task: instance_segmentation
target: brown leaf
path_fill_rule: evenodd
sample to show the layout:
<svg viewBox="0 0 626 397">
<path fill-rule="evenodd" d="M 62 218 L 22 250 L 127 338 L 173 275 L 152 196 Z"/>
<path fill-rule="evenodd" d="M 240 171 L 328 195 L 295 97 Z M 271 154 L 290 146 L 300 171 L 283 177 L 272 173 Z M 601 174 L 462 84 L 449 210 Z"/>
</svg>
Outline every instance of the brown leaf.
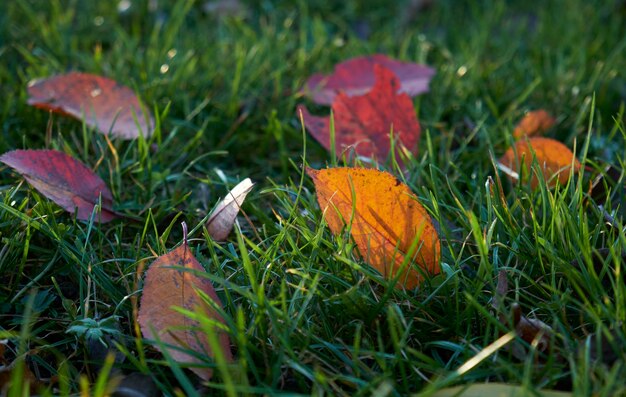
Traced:
<svg viewBox="0 0 626 397">
<path fill-rule="evenodd" d="M 412 153 L 416 153 L 421 129 L 411 100 L 407 94 L 398 94 L 399 81 L 393 72 L 378 65 L 374 65 L 376 83 L 371 91 L 364 95 L 351 97 L 341 93 L 337 97 L 332 106 L 334 118 L 335 138 L 335 149 L 338 156 L 347 148 L 353 148 L 357 155 L 376 158 L 382 162 L 390 154 L 390 131 L 399 143 Z M 305 125 L 312 136 L 328 150 L 331 149 L 330 117 L 319 117 L 311 115 L 304 106 L 299 106 L 298 111 L 302 113 Z"/>
<path fill-rule="evenodd" d="M 424 274 L 438 274 L 440 270 L 439 262 L 440 252 L 439 238 L 428 214 L 407 186 L 388 173 L 372 169 L 354 168 L 338 168 L 319 170 L 307 168 L 308 175 L 313 179 L 316 189 L 318 201 L 330 229 L 337 236 L 347 224 L 360 253 L 364 260 L 379 271 L 387 278 L 396 277 L 404 260 L 409 260 L 406 268 L 400 273 L 396 287 L 413 289 L 422 281 Z"/>
<path fill-rule="evenodd" d="M 104 223 L 112 220 L 118 217 L 117 213 L 112 209 L 113 197 L 111 192 L 102 179 L 86 166 L 65 153 L 54 150 L 14 150 L 0 156 L 0 161 L 8 165 L 21 175 L 42 194 L 52 200 L 67 211 L 73 213 L 76 209 L 78 220 L 89 220 L 96 204 L 101 200 L 102 208 L 96 219 Z"/>
<path fill-rule="evenodd" d="M 506 271 L 500 270 L 498 274 L 498 281 L 494 295 L 492 299 L 492 306 L 501 324 L 508 328 L 512 327 L 515 329 L 517 336 L 529 344 L 535 344 L 538 351 L 543 353 L 548 351 L 551 345 L 553 332 L 551 327 L 537 319 L 532 319 L 525 317 L 522 313 L 520 305 L 516 302 L 511 305 L 510 313 L 507 309 L 504 301 L 508 290 L 508 280 Z M 523 361 L 527 355 L 525 346 L 519 343 L 514 343 L 506 347 L 513 356 Z"/>
<path fill-rule="evenodd" d="M 401 93 L 405 93 L 412 97 L 429 91 L 429 83 L 435 73 L 434 69 L 424 65 L 398 61 L 381 54 L 374 55 L 354 58 L 336 65 L 334 73 L 328 76 L 321 74 L 314 74 L 307 80 L 305 92 L 316 104 L 329 105 L 333 103 L 340 92 L 349 97 L 365 94 L 371 90 L 378 78 L 375 71 L 377 65 L 393 71 L 399 81 L 398 88 Z"/>
<path fill-rule="evenodd" d="M 190 350 L 209 357 L 215 356 L 205 334 L 200 330 L 198 322 L 173 309 L 174 306 L 193 311 L 201 311 L 209 318 L 221 323 L 225 322 L 219 313 L 204 302 L 198 293 L 199 290 L 207 295 L 221 308 L 221 303 L 210 281 L 193 273 L 205 271 L 192 254 L 186 242 L 182 245 L 153 262 L 147 272 L 140 304 L 138 319 L 143 336 L 148 339 L 159 340 L 163 343 Z M 203 361 L 183 351 L 173 348 L 167 348 L 169 354 L 179 363 L 192 364 L 201 364 Z M 228 361 L 233 361 L 229 336 L 223 331 L 217 330 L 222 355 Z M 204 380 L 210 380 L 213 371 L 209 368 L 192 367 L 191 370 Z"/>
<path fill-rule="evenodd" d="M 73 72 L 68 74 L 55 76 L 46 79 L 31 81 L 28 86 L 28 104 L 58 113 L 65 114 L 83 121 L 88 125 L 97 129 L 103 133 L 124 139 L 133 139 L 141 135 L 148 137 L 152 134 L 154 127 L 154 121 L 148 110 L 143 110 L 139 100 L 130 88 L 119 85 L 116 81 L 100 76 L 83 73 Z"/>
<path fill-rule="evenodd" d="M 530 136 L 542 134 L 551 128 L 555 124 L 556 120 L 546 111 L 540 108 L 539 110 L 528 112 L 517 125 L 513 133 L 514 138 L 519 139 L 523 138 L 525 136 Z"/>
<path fill-rule="evenodd" d="M 540 137 L 535 137 L 516 142 L 515 146 L 506 151 L 499 161 L 499 166 L 511 179 L 516 181 L 520 179 L 520 174 L 523 175 L 525 182 L 531 173 L 531 165 L 533 161 L 533 152 L 549 187 L 555 187 L 558 181 L 561 185 L 565 185 L 568 181 L 572 164 L 576 173 L 580 168 L 580 163 L 575 158 L 574 154 L 562 143 L 553 139 Z M 536 175 L 532 172 L 531 183 L 531 188 L 534 189 L 539 185 L 539 181 Z"/>
<path fill-rule="evenodd" d="M 237 215 L 244 200 L 254 185 L 250 179 L 246 178 L 233 188 L 218 204 L 207 221 L 207 229 L 212 238 L 217 241 L 223 241 L 227 238 L 231 231 Z"/>
</svg>

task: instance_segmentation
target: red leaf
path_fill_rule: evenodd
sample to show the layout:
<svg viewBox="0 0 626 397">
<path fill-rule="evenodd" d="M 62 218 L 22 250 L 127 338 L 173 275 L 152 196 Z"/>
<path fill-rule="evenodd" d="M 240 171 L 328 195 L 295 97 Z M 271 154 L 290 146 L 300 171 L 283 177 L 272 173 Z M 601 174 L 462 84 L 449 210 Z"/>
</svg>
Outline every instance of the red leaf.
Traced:
<svg viewBox="0 0 626 397">
<path fill-rule="evenodd" d="M 306 82 L 305 93 L 310 96 L 314 102 L 318 104 L 329 105 L 333 103 L 337 94 L 341 91 L 348 96 L 361 95 L 371 90 L 377 79 L 375 72 L 375 65 L 380 65 L 393 71 L 400 81 L 400 92 L 406 93 L 412 97 L 429 91 L 429 83 L 435 72 L 433 68 L 423 65 L 398 61 L 381 54 L 359 57 L 344 61 L 336 66 L 333 75 L 314 74 Z"/>
<path fill-rule="evenodd" d="M 139 100 L 130 88 L 119 85 L 116 81 L 100 76 L 75 72 L 67 74 L 29 82 L 28 90 L 29 95 L 28 104 L 58 113 L 65 114 L 84 121 L 87 125 L 96 128 L 103 133 L 124 139 L 133 139 L 141 135 L 147 137 L 151 135 L 154 128 L 154 120 L 147 110 L 143 111 Z"/>
<path fill-rule="evenodd" d="M 97 219 L 104 223 L 114 219 L 118 216 L 112 209 L 112 193 L 101 178 L 94 173 L 91 169 L 65 153 L 54 150 L 14 150 L 0 156 L 0 161 L 8 165 L 21 175 L 34 187 L 40 192 L 66 210 L 73 213 L 77 209 L 77 218 L 81 220 L 89 220 L 95 206 L 101 198 L 102 209 Z"/>
<path fill-rule="evenodd" d="M 349 97 L 342 93 L 338 95 L 332 106 L 334 116 L 336 152 L 339 156 L 347 147 L 353 147 L 357 155 L 369 157 L 376 157 L 380 160 L 384 160 L 388 156 L 390 149 L 390 142 L 389 133 L 393 130 L 394 137 L 411 152 L 415 153 L 421 130 L 415 112 L 412 101 L 406 93 L 398 94 L 400 82 L 393 72 L 379 65 L 375 65 L 376 84 L 370 92 L 361 96 Z M 313 137 L 330 151 L 330 117 L 313 117 L 304 106 L 299 106 L 298 110 L 302 112 L 305 125 Z"/>
<path fill-rule="evenodd" d="M 186 243 L 154 261 L 147 272 L 140 304 L 138 319 L 144 337 L 189 350 L 212 357 L 214 355 L 206 336 L 199 328 L 199 322 L 173 309 L 173 307 L 180 307 L 192 311 L 202 310 L 207 318 L 223 323 L 223 319 L 217 311 L 205 303 L 198 293 L 200 291 L 207 295 L 221 308 L 221 303 L 210 281 L 193 273 L 205 271 L 193 255 Z M 204 361 L 170 346 L 167 350 L 174 360 L 181 363 L 200 364 Z M 228 334 L 218 330 L 218 338 L 222 353 L 226 361 L 233 361 Z M 192 367 L 191 370 L 203 379 L 210 380 L 213 371 L 209 368 Z"/>
</svg>

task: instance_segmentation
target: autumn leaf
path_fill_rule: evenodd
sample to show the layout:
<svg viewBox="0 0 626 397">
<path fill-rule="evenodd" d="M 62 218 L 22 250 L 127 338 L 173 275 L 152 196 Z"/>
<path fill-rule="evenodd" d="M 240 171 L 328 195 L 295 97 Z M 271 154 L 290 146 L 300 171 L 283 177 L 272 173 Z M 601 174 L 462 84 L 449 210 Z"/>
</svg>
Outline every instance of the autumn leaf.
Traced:
<svg viewBox="0 0 626 397">
<path fill-rule="evenodd" d="M 375 65 L 376 83 L 370 92 L 361 96 L 349 97 L 342 93 L 338 95 L 332 107 L 334 115 L 335 141 L 335 150 L 338 155 L 348 148 L 353 148 L 358 156 L 375 157 L 380 160 L 386 159 L 390 151 L 390 132 L 393 132 L 394 138 L 412 153 L 416 152 L 421 129 L 411 100 L 407 94 L 398 94 L 399 82 L 391 70 Z M 299 106 L 298 110 L 302 113 L 305 125 L 312 136 L 328 150 L 331 150 L 330 117 L 320 117 L 311 115 L 304 106 Z"/>
<path fill-rule="evenodd" d="M 250 179 L 246 178 L 233 188 L 218 204 L 213 211 L 206 224 L 209 235 L 216 241 L 223 241 L 227 238 L 231 231 L 237 215 L 244 200 L 254 185 Z"/>
<path fill-rule="evenodd" d="M 435 73 L 434 69 L 424 65 L 398 61 L 381 54 L 354 58 L 336 65 L 333 75 L 314 74 L 306 82 L 305 93 L 310 96 L 315 103 L 325 105 L 332 104 L 340 92 L 350 97 L 367 93 L 373 88 L 377 79 L 374 66 L 379 65 L 392 71 L 399 80 L 399 91 L 412 97 L 429 91 L 429 83 Z"/>
<path fill-rule="evenodd" d="M 224 324 L 222 316 L 201 298 L 200 292 L 210 297 L 218 307 L 222 306 L 213 286 L 209 280 L 194 273 L 205 271 L 193 255 L 187 244 L 186 235 L 183 244 L 167 254 L 157 258 L 147 270 L 139 309 L 138 320 L 144 338 L 160 341 L 164 344 L 175 346 L 166 348 L 170 356 L 177 362 L 187 364 L 204 364 L 202 360 L 182 350 L 191 350 L 199 354 L 214 357 L 213 352 L 205 334 L 199 329 L 201 324 L 173 308 L 177 307 L 196 312 L 201 311 L 209 318 Z M 228 334 L 223 331 L 217 331 L 222 356 L 229 362 L 233 360 Z M 213 374 L 211 368 L 190 367 L 191 370 L 204 380 L 209 380 Z"/>
<path fill-rule="evenodd" d="M 495 293 L 492 299 L 492 306 L 501 324 L 508 328 L 511 327 L 515 330 L 517 336 L 525 342 L 531 345 L 535 345 L 537 350 L 543 353 L 547 352 L 552 344 L 553 331 L 551 327 L 538 319 L 529 318 L 523 315 L 520 305 L 516 302 L 510 305 L 510 314 L 504 302 L 508 289 L 508 278 L 505 270 L 500 270 L 498 274 L 498 279 Z M 528 354 L 525 346 L 516 342 L 506 347 L 511 353 L 511 354 L 520 360 L 525 360 Z"/>
<path fill-rule="evenodd" d="M 427 213 L 407 186 L 388 173 L 373 169 L 353 168 L 336 168 L 321 170 L 307 168 L 307 172 L 314 182 L 320 207 L 327 223 L 332 232 L 337 236 L 347 225 L 362 258 L 388 278 L 399 276 L 396 287 L 413 289 L 422 281 L 424 274 L 439 274 L 440 243 L 438 235 Z M 409 260 L 406 268 L 399 274 L 404 261 Z"/>
<path fill-rule="evenodd" d="M 528 112 L 518 124 L 514 130 L 513 135 L 515 139 L 520 139 L 526 136 L 540 135 L 547 131 L 555 124 L 556 120 L 546 111 L 540 108 L 539 110 Z"/>
<path fill-rule="evenodd" d="M 536 137 L 516 142 L 515 146 L 508 149 L 500 159 L 498 166 L 502 170 L 513 180 L 520 180 L 520 174 L 527 178 L 531 173 L 531 165 L 533 161 L 533 153 L 541 169 L 549 187 L 555 187 L 558 181 L 561 185 L 565 185 L 568 181 L 572 164 L 576 173 L 580 168 L 580 164 L 575 158 L 574 154 L 562 143 L 553 139 L 540 137 Z M 539 183 L 537 176 L 533 173 L 531 179 L 531 188 L 535 189 Z"/>
<path fill-rule="evenodd" d="M 154 120 L 147 110 L 143 109 L 139 100 L 130 88 L 119 85 L 116 81 L 100 76 L 83 73 L 73 72 L 68 74 L 55 76 L 46 79 L 31 81 L 28 86 L 28 104 L 44 109 L 74 117 L 99 130 L 100 132 L 124 139 L 133 139 L 141 135 L 147 137 L 152 134 L 154 127 Z"/>
<path fill-rule="evenodd" d="M 67 211 L 72 213 L 76 210 L 77 218 L 81 220 L 90 220 L 95 205 L 101 202 L 101 212 L 96 216 L 96 220 L 103 223 L 108 222 L 118 217 L 117 213 L 112 209 L 113 203 L 112 193 L 101 178 L 85 165 L 65 153 L 54 150 L 14 150 L 0 156 L 0 161 L 8 165 L 25 178 L 33 187 Z"/>
</svg>

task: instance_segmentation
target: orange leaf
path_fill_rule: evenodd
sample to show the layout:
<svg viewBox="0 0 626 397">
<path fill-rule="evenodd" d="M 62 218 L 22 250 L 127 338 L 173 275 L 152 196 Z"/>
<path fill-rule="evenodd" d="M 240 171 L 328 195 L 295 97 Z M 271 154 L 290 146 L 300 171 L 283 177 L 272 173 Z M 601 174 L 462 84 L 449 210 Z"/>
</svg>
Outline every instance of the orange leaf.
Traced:
<svg viewBox="0 0 626 397">
<path fill-rule="evenodd" d="M 208 317 L 224 324 L 223 319 L 218 312 L 205 303 L 197 292 L 202 291 L 221 307 L 221 303 L 210 281 L 205 278 L 197 276 L 193 272 L 205 272 L 202 267 L 192 254 L 186 242 L 179 247 L 155 260 L 147 271 L 138 317 L 142 333 L 146 339 L 159 340 L 166 344 L 194 351 L 210 357 L 214 356 L 206 335 L 200 330 L 198 322 L 173 309 L 173 307 L 179 307 L 192 311 L 202 310 Z M 203 361 L 176 348 L 170 347 L 166 351 L 178 362 L 188 364 L 199 364 Z M 232 361 L 229 336 L 222 331 L 218 331 L 219 344 L 226 361 Z M 208 368 L 192 367 L 191 370 L 204 380 L 210 380 L 213 371 Z"/>
<path fill-rule="evenodd" d="M 314 182 L 316 188 L 318 201 L 331 231 L 337 236 L 348 223 L 353 238 L 363 259 L 382 273 L 384 277 L 391 278 L 397 276 L 406 256 L 412 253 L 412 257 L 400 275 L 396 287 L 412 289 L 421 282 L 423 273 L 436 274 L 440 272 L 439 262 L 440 246 L 438 235 L 427 213 L 407 186 L 388 173 L 373 169 L 355 168 L 338 168 L 319 170 L 307 168 L 307 172 Z M 420 269 L 416 268 L 413 262 L 418 265 Z"/>
<path fill-rule="evenodd" d="M 555 119 L 546 111 L 542 109 L 534 111 L 528 112 L 517 125 L 513 133 L 514 139 L 520 139 L 525 136 L 539 135 L 550 129 L 555 123 Z"/>
<path fill-rule="evenodd" d="M 574 154 L 562 143 L 553 139 L 540 137 L 536 137 L 526 140 L 522 140 L 517 142 L 514 147 L 509 148 L 499 160 L 499 166 L 513 180 L 519 180 L 522 173 L 526 179 L 531 172 L 531 166 L 534 154 L 546 180 L 549 187 L 555 187 L 557 179 L 561 185 L 566 184 L 569 178 L 570 172 L 570 168 L 573 162 L 575 172 L 579 170 L 580 164 L 575 158 Z M 535 189 L 539 182 L 536 175 L 533 174 L 531 180 L 531 188 Z"/>
</svg>

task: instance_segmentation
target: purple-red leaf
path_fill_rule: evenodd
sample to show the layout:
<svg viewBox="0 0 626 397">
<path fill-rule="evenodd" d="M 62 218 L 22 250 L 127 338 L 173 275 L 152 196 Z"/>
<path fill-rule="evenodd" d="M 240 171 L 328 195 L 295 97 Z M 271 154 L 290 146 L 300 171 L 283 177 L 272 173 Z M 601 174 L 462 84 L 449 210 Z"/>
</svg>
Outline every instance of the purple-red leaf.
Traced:
<svg viewBox="0 0 626 397">
<path fill-rule="evenodd" d="M 77 72 L 73 72 L 68 74 L 55 76 L 45 79 L 30 81 L 28 88 L 28 104 L 58 113 L 65 114 L 83 121 L 88 125 L 97 129 L 103 133 L 124 139 L 133 139 L 141 135 L 147 137 L 152 134 L 154 127 L 154 120 L 147 110 L 143 110 L 139 100 L 130 88 L 120 85 L 116 81 L 100 76 Z"/>
<path fill-rule="evenodd" d="M 376 158 L 382 161 L 388 157 L 390 150 L 390 132 L 393 131 L 394 138 L 412 153 L 416 152 L 421 129 L 410 97 L 404 93 L 398 93 L 400 82 L 393 72 L 379 65 L 375 65 L 376 84 L 366 95 L 350 97 L 341 92 L 337 97 L 332 106 L 334 116 L 335 138 L 335 151 L 339 155 L 348 148 L 353 148 L 357 155 Z M 312 136 L 328 150 L 331 150 L 330 127 L 330 117 L 320 117 L 311 115 L 304 106 L 299 106 L 298 110 L 302 113 L 305 125 Z"/>
<path fill-rule="evenodd" d="M 333 75 L 314 74 L 306 82 L 305 92 L 316 103 L 324 105 L 331 105 L 340 91 L 348 96 L 361 95 L 370 91 L 376 82 L 375 65 L 380 65 L 394 72 L 400 82 L 400 92 L 406 93 L 412 97 L 429 91 L 429 83 L 435 73 L 434 69 L 424 65 L 398 61 L 381 54 L 354 58 L 336 65 Z"/>
<path fill-rule="evenodd" d="M 113 198 L 111 192 L 102 179 L 89 168 L 80 162 L 65 153 L 54 150 L 16 150 L 0 155 L 0 160 L 20 174 L 34 187 L 41 193 L 69 212 L 77 211 L 77 218 L 81 220 L 89 220 L 96 204 L 101 201 L 101 213 L 95 218 L 104 223 L 117 218 L 117 214 L 112 209 Z"/>
</svg>

